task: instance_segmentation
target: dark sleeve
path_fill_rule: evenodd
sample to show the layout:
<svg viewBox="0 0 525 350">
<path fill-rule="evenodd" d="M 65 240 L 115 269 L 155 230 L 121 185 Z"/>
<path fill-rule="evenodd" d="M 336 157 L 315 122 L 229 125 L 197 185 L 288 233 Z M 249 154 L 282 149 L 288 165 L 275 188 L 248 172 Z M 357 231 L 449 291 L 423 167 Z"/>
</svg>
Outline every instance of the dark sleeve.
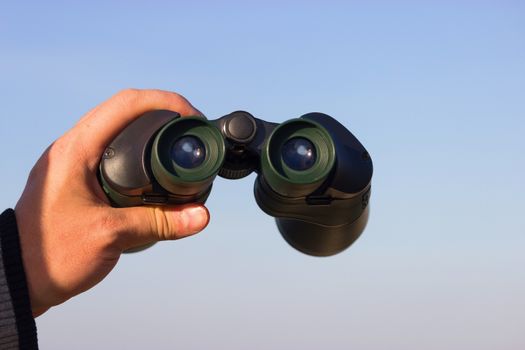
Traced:
<svg viewBox="0 0 525 350">
<path fill-rule="evenodd" d="M 31 349 L 29 350 L 38 349 L 36 327 L 32 314 L 24 269 L 22 261 L 20 245 L 15 214 L 12 209 L 8 209 L 0 215 L 0 349 Z"/>
</svg>

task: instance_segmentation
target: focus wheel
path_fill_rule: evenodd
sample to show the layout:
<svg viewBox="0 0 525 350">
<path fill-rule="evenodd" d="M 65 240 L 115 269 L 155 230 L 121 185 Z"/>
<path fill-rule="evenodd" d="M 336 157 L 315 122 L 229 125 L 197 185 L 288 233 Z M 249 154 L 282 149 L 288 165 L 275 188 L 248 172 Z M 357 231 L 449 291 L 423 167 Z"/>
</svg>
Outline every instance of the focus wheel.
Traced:
<svg viewBox="0 0 525 350">
<path fill-rule="evenodd" d="M 228 164 L 224 164 L 222 168 L 220 170 L 218 174 L 222 177 L 228 179 L 239 179 L 247 176 L 252 173 L 255 168 L 253 167 L 245 167 L 240 169 L 236 169 L 228 168 Z"/>
</svg>

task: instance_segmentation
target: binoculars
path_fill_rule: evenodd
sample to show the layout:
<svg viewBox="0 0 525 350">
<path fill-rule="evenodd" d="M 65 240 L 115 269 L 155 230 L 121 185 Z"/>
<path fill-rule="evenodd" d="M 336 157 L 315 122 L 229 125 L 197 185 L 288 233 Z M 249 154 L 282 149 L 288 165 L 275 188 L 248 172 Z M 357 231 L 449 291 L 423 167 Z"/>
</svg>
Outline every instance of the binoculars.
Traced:
<svg viewBox="0 0 525 350">
<path fill-rule="evenodd" d="M 112 205 L 119 207 L 146 205 L 173 205 L 206 202 L 216 175 L 229 179 L 240 179 L 255 171 L 258 175 L 254 187 L 255 198 L 260 208 L 269 215 L 275 217 L 278 229 L 286 241 L 294 248 L 309 255 L 326 256 L 337 254 L 351 245 L 361 234 L 367 224 L 372 172 L 373 168 L 370 155 L 356 137 L 334 118 L 322 113 L 309 113 L 279 124 L 263 121 L 244 111 L 236 111 L 215 120 L 209 120 L 200 116 L 181 117 L 176 111 L 156 110 L 144 114 L 126 127 L 104 151 L 99 168 L 99 180 Z"/>
</svg>

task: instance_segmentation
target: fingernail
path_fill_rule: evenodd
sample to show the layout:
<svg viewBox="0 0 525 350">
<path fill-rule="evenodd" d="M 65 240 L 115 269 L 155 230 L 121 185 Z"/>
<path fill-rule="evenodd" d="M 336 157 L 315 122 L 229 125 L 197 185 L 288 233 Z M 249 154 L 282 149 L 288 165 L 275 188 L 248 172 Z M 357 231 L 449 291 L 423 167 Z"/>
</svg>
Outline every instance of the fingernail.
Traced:
<svg viewBox="0 0 525 350">
<path fill-rule="evenodd" d="M 189 233 L 192 234 L 202 231 L 206 226 L 208 224 L 209 216 L 207 209 L 205 207 L 199 206 L 200 207 L 195 207 L 184 210 L 188 216 L 188 224 L 187 228 Z"/>
</svg>

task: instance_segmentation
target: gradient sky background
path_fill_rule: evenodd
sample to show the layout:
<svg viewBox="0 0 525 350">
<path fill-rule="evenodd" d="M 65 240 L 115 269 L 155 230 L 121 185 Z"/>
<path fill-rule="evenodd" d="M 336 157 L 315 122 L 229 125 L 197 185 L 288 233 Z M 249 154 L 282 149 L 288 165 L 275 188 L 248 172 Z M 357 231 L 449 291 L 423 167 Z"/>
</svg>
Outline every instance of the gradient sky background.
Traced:
<svg viewBox="0 0 525 350">
<path fill-rule="evenodd" d="M 252 194 L 254 176 L 238 181 L 217 180 L 208 204 L 213 219 L 201 235 L 175 242 L 166 242 L 139 254 L 124 256 L 112 274 L 96 287 L 37 318 L 41 349 L 468 349 L 525 349 L 525 153 L 525 5 L 518 1 L 353 2 L 271 1 L 262 2 L 74 1 L 0 1 L 0 142 L 2 159 L 0 208 L 13 207 L 22 191 L 29 171 L 46 146 L 74 124 L 86 111 L 125 87 L 166 89 L 181 92 L 211 119 L 242 108 L 261 118 L 280 122 L 314 110 L 331 114 L 352 130 L 372 154 L 374 170 L 371 218 L 366 232 L 348 251 L 331 258 L 311 258 L 295 251 L 281 238 L 271 218 L 258 209 Z"/>
</svg>

